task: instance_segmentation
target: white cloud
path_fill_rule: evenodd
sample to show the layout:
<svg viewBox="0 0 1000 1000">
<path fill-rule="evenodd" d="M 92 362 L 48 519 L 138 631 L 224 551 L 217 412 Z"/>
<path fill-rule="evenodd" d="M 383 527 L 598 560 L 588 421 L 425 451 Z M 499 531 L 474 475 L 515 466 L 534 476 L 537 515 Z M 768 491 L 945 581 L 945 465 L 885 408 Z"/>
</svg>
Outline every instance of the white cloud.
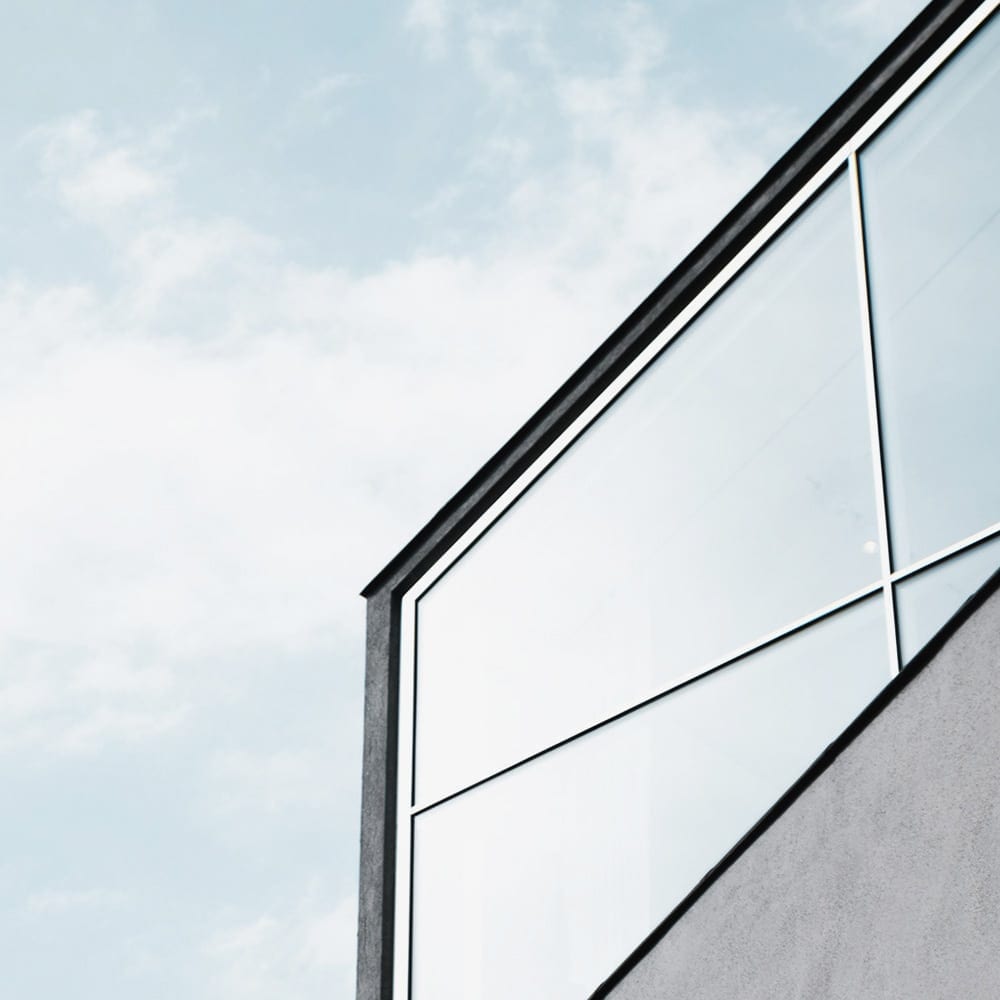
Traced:
<svg viewBox="0 0 1000 1000">
<path fill-rule="evenodd" d="M 113 283 L 35 286 L 23 279 L 0 278 L 0 453 L 6 484 L 0 499 L 0 656 L 0 714 L 8 720 L 0 744 L 93 753 L 110 744 L 154 740 L 188 723 L 221 671 L 254 656 L 333 655 L 334 644 L 361 631 L 360 586 L 652 286 L 761 169 L 744 121 L 676 104 L 656 76 L 666 45 L 637 9 L 619 19 L 619 65 L 590 76 L 559 69 L 544 32 L 518 7 L 501 16 L 465 16 L 462 39 L 487 38 L 500 76 L 519 74 L 525 52 L 566 135 L 565 155 L 540 168 L 532 159 L 533 135 L 511 128 L 491 140 L 516 151 L 493 232 L 463 253 L 421 252 L 363 273 L 297 264 L 277 241 L 237 220 L 186 211 L 169 185 L 171 148 L 161 127 L 150 136 L 109 135 L 89 112 L 37 131 L 43 172 L 73 219 L 106 235 Z M 309 761 L 271 760 L 253 793 L 276 808 L 283 794 L 307 795 Z M 89 180 L 109 161 L 138 171 L 116 196 Z M 237 789 L 256 761 L 238 755 L 216 763 Z M 130 198 L 150 211 L 119 211 Z M 419 17 L 437 24 L 430 6 Z"/>
<path fill-rule="evenodd" d="M 308 968 L 352 968 L 356 953 L 356 932 L 357 900 L 353 895 L 343 899 L 334 910 L 313 918 L 305 927 L 302 936 L 302 944 L 298 951 L 299 960 Z"/>
<path fill-rule="evenodd" d="M 54 184 L 66 208 L 81 219 L 93 222 L 105 222 L 124 211 L 165 193 L 169 187 L 169 175 L 140 148 L 127 144 L 109 143 L 100 132 L 98 115 L 89 109 L 35 130 L 28 137 L 40 143 L 42 151 L 41 162 L 45 173 Z"/>
<path fill-rule="evenodd" d="M 128 710 L 102 705 L 84 717 L 76 719 L 63 729 L 53 747 L 57 751 L 70 754 L 89 754 L 113 745 L 145 742 L 175 730 L 184 720 L 187 713 L 185 708 L 166 709 L 159 707 L 149 710 Z"/>
<path fill-rule="evenodd" d="M 146 156 L 172 155 L 185 132 L 200 123 L 217 120 L 220 114 L 219 108 L 208 103 L 199 106 L 178 108 L 167 120 L 153 125 L 144 139 L 143 147 Z"/>
<path fill-rule="evenodd" d="M 116 663 L 112 653 L 80 643 L 67 646 L 56 641 L 32 645 L 16 639 L 0 642 L 4 665 L 0 670 L 0 753 L 31 752 L 62 755 L 90 754 L 114 746 L 145 742 L 175 729 L 182 724 L 189 709 L 176 689 L 170 668 L 131 663 L 123 657 Z"/>
<path fill-rule="evenodd" d="M 880 42 L 902 29 L 910 18 L 918 12 L 922 4 L 913 0 L 855 0 L 843 6 L 838 19 L 845 25 L 853 28 Z"/>
<path fill-rule="evenodd" d="M 32 914 L 38 916 L 60 915 L 72 911 L 97 909 L 118 908 L 125 904 L 127 900 L 126 894 L 120 891 L 103 888 L 85 890 L 49 889 L 30 894 L 26 902 L 26 909 Z"/>
<path fill-rule="evenodd" d="M 462 35 L 465 54 L 472 71 L 492 98 L 523 112 L 536 92 L 532 82 L 533 71 L 551 72 L 557 68 L 550 36 L 553 31 L 554 7 L 546 0 L 522 2 L 499 6 L 477 3 L 463 6 Z"/>
<path fill-rule="evenodd" d="M 22 383 L 27 373 L 31 372 L 41 359 L 52 356 L 53 352 L 71 343 L 78 345 L 88 343 L 104 331 L 103 301 L 95 289 L 82 284 L 44 287 L 34 287 L 20 277 L 0 277 L 0 328 L 3 332 L 0 345 L 0 389 Z"/>
<path fill-rule="evenodd" d="M 764 170 L 762 150 L 769 149 L 782 124 L 775 109 L 720 110 L 676 98 L 669 40 L 647 7 L 634 3 L 603 12 L 600 24 L 608 40 L 600 63 L 583 72 L 560 52 L 558 22 L 549 4 L 514 4 L 502 8 L 471 2 L 456 12 L 454 33 L 489 101 L 485 102 L 496 125 L 474 149 L 465 178 L 466 196 L 452 177 L 440 196 L 438 212 L 453 217 L 457 206 L 496 204 L 495 231 L 500 240 L 489 247 L 491 256 L 472 254 L 473 260 L 506 258 L 557 283 L 595 288 L 595 326 L 607 331 L 732 204 Z M 540 131 L 522 127 L 524 120 L 551 126 Z M 556 142 L 561 155 L 551 155 Z"/>
<path fill-rule="evenodd" d="M 163 179 L 140 165 L 129 151 L 117 148 L 91 161 L 74 176 L 64 181 L 62 190 L 69 204 L 80 211 L 89 210 L 95 206 L 101 209 L 117 209 L 139 200 L 145 199 L 162 191 Z"/>
<path fill-rule="evenodd" d="M 324 102 L 350 88 L 357 85 L 358 79 L 354 74 L 341 72 L 325 75 L 305 90 L 302 95 L 304 101 Z"/>
<path fill-rule="evenodd" d="M 135 234 L 124 247 L 123 263 L 129 270 L 131 279 L 125 304 L 139 314 L 138 318 L 151 318 L 166 296 L 176 293 L 180 286 L 188 286 L 184 293 L 190 296 L 192 283 L 206 286 L 228 277 L 226 272 L 237 268 L 250 257 L 267 252 L 268 241 L 239 222 L 229 219 L 218 219 L 207 221 L 179 219 L 152 226 Z"/>
<path fill-rule="evenodd" d="M 285 816 L 290 809 L 304 809 L 316 810 L 329 807 L 334 800 L 336 789 L 344 782 L 332 771 L 332 758 L 319 752 L 319 747 L 285 748 L 270 753 L 235 749 L 216 752 L 209 766 L 210 800 L 215 811 L 225 813 L 247 810 Z"/>
<path fill-rule="evenodd" d="M 307 893 L 307 902 L 288 912 L 263 915 L 229 924 L 216 931 L 207 943 L 206 953 L 215 971 L 212 984 L 216 995 L 225 1000 L 282 1000 L 291 995 L 301 998 L 327 996 L 352 996 L 356 942 L 356 897 L 346 896 L 332 909 L 325 910 L 310 901 Z"/>
<path fill-rule="evenodd" d="M 412 0 L 405 17 L 406 26 L 420 35 L 429 56 L 441 56 L 446 48 L 448 31 L 452 16 L 452 0 Z"/>
<path fill-rule="evenodd" d="M 412 0 L 404 19 L 404 26 L 419 37 L 428 58 L 439 59 L 456 47 L 490 97 L 508 100 L 524 95 L 524 60 L 511 56 L 527 56 L 529 61 L 547 63 L 551 56 L 549 37 L 553 27 L 555 10 L 551 0 L 517 0 L 500 5 L 471 0 L 458 4 L 450 0 Z"/>
<path fill-rule="evenodd" d="M 804 5 L 796 0 L 791 8 L 793 20 L 800 27 L 827 44 L 849 44 L 858 37 L 882 44 L 905 27 L 909 20 L 916 15 L 923 5 L 921 0 L 841 0 L 821 0 Z"/>
<path fill-rule="evenodd" d="M 161 664 L 147 665 L 140 669 L 133 669 L 122 657 L 107 656 L 84 664 L 75 678 L 74 687 L 81 692 L 96 692 L 115 695 L 161 696 L 173 687 L 176 679 L 173 671 Z"/>
<path fill-rule="evenodd" d="M 299 94 L 298 98 L 289 109 L 289 124 L 302 128 L 315 128 L 317 124 L 330 125 L 334 122 L 342 110 L 346 93 L 359 85 L 360 81 L 355 74 L 344 72 L 328 73 L 314 81 Z"/>
</svg>

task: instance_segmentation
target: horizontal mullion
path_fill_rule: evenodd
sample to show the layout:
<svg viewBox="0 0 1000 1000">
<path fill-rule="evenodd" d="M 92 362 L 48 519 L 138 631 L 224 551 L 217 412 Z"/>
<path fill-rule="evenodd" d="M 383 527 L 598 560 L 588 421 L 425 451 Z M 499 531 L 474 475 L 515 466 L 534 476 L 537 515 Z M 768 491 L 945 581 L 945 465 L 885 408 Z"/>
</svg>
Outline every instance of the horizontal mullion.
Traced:
<svg viewBox="0 0 1000 1000">
<path fill-rule="evenodd" d="M 416 816 L 428 811 L 525 765 L 634 713 L 694 682 L 721 670 L 857 603 L 882 591 L 887 582 L 883 579 L 879 579 L 865 587 L 758 638 L 693 671 L 636 703 L 594 723 L 429 803 L 411 806 L 410 815 Z"/>
<path fill-rule="evenodd" d="M 1000 521 L 951 545 L 943 548 L 891 574 L 890 579 L 892 583 L 896 583 L 976 546 L 1000 534 Z"/>
</svg>

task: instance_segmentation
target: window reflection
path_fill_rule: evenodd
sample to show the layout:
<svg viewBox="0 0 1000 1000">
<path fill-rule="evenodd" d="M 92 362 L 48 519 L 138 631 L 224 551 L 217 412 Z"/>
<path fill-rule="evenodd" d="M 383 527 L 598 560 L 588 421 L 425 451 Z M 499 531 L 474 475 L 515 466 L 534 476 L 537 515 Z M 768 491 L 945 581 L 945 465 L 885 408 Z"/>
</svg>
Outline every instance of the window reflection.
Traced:
<svg viewBox="0 0 1000 1000">
<path fill-rule="evenodd" d="M 587 995 L 701 879 L 889 679 L 883 599 L 879 595 L 857 605 L 669 695 L 639 711 L 418 816 L 415 825 L 413 924 L 413 1000 L 510 1000 L 574 1000 Z"/>
<path fill-rule="evenodd" d="M 994 20 L 925 88 L 860 157 L 865 201 L 869 265 L 894 558 L 898 569 L 1000 520 L 1000 467 L 994 458 L 1000 442 L 1000 396 L 997 392 L 996 316 L 1000 305 L 997 262 L 1000 257 L 1000 129 L 996 128 L 1000 103 L 1000 22 Z"/>
<path fill-rule="evenodd" d="M 879 569 L 851 217 L 846 178 L 841 178 L 754 262 L 528 493 L 418 604 L 416 787 L 418 803 L 434 800 L 626 707 L 712 661 L 875 580 Z"/>
<path fill-rule="evenodd" d="M 968 597 L 975 593 L 1000 566 L 1000 539 L 994 539 L 931 567 L 901 582 L 896 589 L 896 611 L 901 661 L 905 664 L 921 649 L 961 606 Z"/>
</svg>

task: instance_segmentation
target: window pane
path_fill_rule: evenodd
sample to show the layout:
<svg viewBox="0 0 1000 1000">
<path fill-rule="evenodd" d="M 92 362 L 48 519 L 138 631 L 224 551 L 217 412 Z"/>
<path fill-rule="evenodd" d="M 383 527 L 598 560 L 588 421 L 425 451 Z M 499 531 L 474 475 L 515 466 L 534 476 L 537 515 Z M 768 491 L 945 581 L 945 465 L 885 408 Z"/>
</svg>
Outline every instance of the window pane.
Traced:
<svg viewBox="0 0 1000 1000">
<path fill-rule="evenodd" d="M 896 588 L 896 608 L 901 660 L 906 664 L 960 607 L 1000 566 L 1000 538 L 977 546 L 902 581 Z"/>
<path fill-rule="evenodd" d="M 412 964 L 414 1000 L 559 1000 L 586 997 L 737 841 L 890 678 L 882 600 L 879 595 L 672 694 L 651 705 L 416 817 Z"/>
<path fill-rule="evenodd" d="M 849 197 L 843 177 L 761 255 L 418 604 L 417 729 L 417 802 L 434 800 L 643 699 L 718 658 L 873 581 L 879 566 Z"/>
<path fill-rule="evenodd" d="M 1000 126 L 1000 22 L 994 20 L 933 80 L 861 156 L 865 201 L 874 325 L 878 359 L 893 546 L 898 569 L 1000 520 L 1000 467 L 995 458 L 1000 441 L 1000 395 L 997 391 L 1000 230 Z"/>
</svg>

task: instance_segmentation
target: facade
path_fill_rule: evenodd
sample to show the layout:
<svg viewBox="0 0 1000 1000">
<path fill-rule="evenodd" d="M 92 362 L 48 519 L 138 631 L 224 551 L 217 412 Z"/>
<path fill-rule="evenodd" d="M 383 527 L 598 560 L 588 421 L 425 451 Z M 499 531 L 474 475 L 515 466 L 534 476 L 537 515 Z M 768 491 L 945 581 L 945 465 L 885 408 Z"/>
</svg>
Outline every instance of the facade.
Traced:
<svg viewBox="0 0 1000 1000">
<path fill-rule="evenodd" d="M 938 693 L 943 626 L 1000 564 L 1000 328 L 1000 18 L 996 3 L 933 2 L 532 419 L 367 587 L 368 623 L 358 1000 L 712 996 L 916 996 L 920 980 L 895 993 L 879 977 L 844 979 L 823 949 L 823 925 L 876 928 L 888 913 L 841 889 L 866 876 L 847 846 L 825 866 L 806 907 L 794 904 L 795 844 L 825 848 L 844 832 L 859 858 L 889 830 L 920 830 L 919 846 L 955 844 L 948 812 L 920 825 L 905 810 L 943 797 L 901 735 L 993 703 Z M 855 821 L 844 827 L 822 796 L 867 788 L 869 816 L 854 800 L 835 799 Z M 988 600 L 962 628 L 980 643 L 1000 614 Z M 876 807 L 888 777 L 914 791 L 896 811 Z M 849 969 L 876 967 L 856 933 L 840 954 Z M 937 913 L 925 881 L 905 881 L 914 913 Z M 1000 891 L 982 903 L 980 918 L 1000 917 Z M 991 661 L 984 652 L 967 669 L 989 679 Z M 952 955 L 979 939 L 957 930 Z M 983 819 L 978 843 L 1000 830 Z M 718 977 L 691 975 L 714 961 Z M 891 767 L 870 746 L 889 747 Z"/>
</svg>

